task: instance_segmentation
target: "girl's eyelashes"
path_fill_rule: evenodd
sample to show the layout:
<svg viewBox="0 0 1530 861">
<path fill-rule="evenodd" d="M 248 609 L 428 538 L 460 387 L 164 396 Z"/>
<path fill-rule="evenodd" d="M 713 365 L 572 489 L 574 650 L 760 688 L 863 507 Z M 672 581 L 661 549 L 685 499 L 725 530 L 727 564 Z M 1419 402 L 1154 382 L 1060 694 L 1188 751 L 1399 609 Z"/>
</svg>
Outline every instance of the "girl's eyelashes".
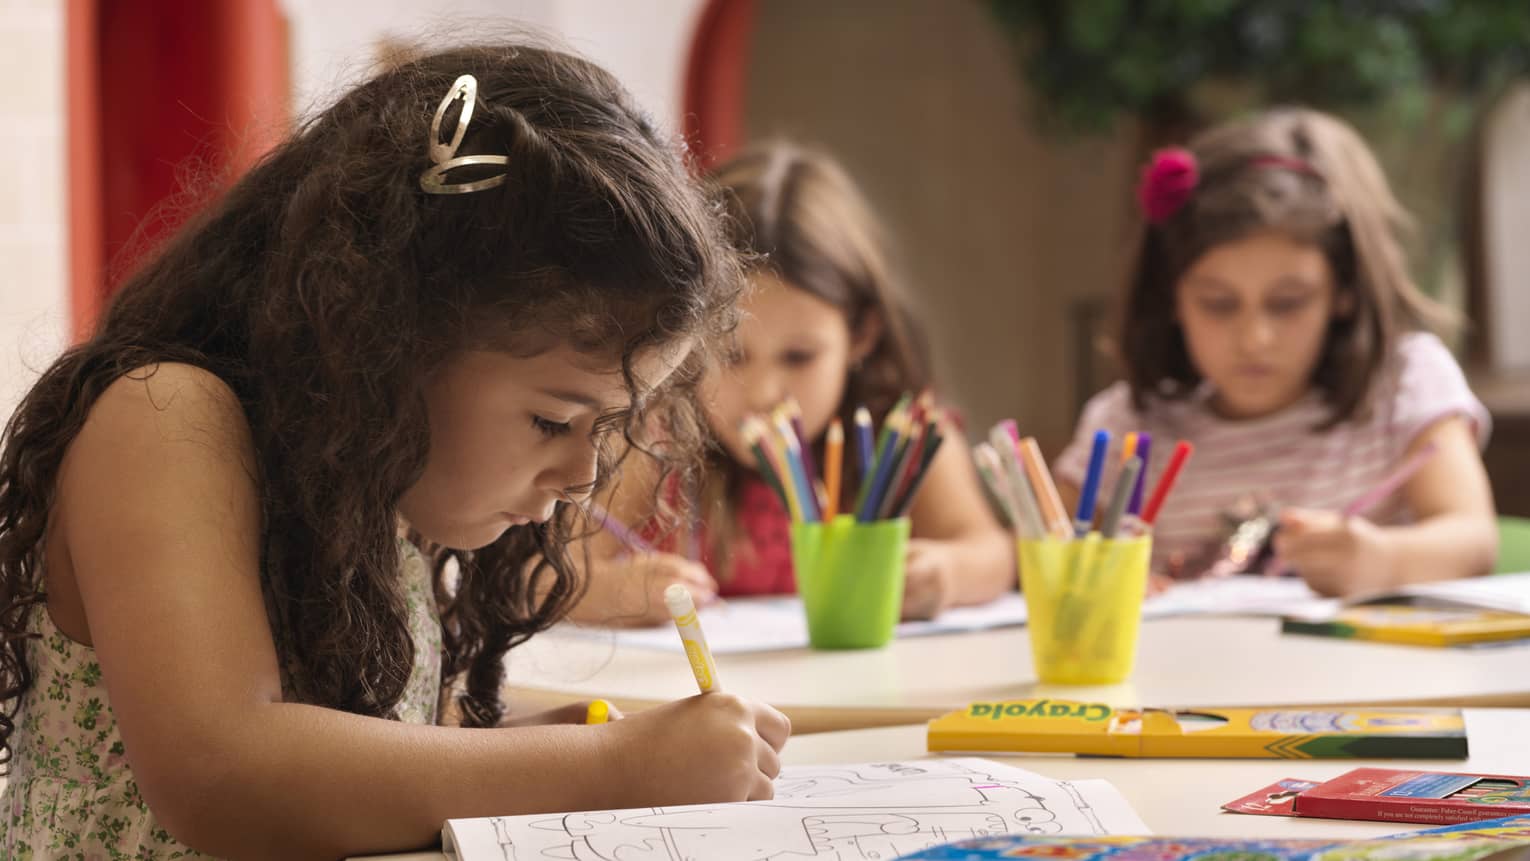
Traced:
<svg viewBox="0 0 1530 861">
<path fill-rule="evenodd" d="M 1237 313 L 1239 306 L 1238 300 L 1232 299 L 1215 299 L 1204 298 L 1197 301 L 1202 310 L 1210 315 L 1224 317 L 1231 316 Z"/>
<path fill-rule="evenodd" d="M 1269 312 L 1276 315 L 1289 315 L 1297 313 L 1304 309 L 1310 303 L 1310 297 L 1306 296 L 1281 298 L 1270 301 L 1266 307 Z"/>
<path fill-rule="evenodd" d="M 816 360 L 818 354 L 814 351 L 800 350 L 788 350 L 782 356 L 783 362 L 789 367 L 802 367 L 810 364 Z"/>
<path fill-rule="evenodd" d="M 567 422 L 558 422 L 546 419 L 533 413 L 531 421 L 533 427 L 545 437 L 550 438 L 556 438 L 570 433 L 573 427 Z"/>
</svg>

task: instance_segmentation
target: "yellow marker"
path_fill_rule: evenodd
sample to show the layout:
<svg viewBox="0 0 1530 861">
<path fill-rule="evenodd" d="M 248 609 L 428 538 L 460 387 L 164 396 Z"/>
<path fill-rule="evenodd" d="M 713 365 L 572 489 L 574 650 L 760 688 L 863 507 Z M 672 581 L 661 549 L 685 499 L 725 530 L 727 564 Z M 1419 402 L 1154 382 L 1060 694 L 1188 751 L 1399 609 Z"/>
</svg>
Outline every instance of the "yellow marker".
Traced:
<svg viewBox="0 0 1530 861">
<path fill-rule="evenodd" d="M 665 603 L 673 618 L 700 691 L 706 693 L 720 690 L 715 663 L 702 630 L 691 594 L 681 583 L 668 586 L 664 593 Z"/>
<path fill-rule="evenodd" d="M 598 699 L 589 703 L 585 721 L 585 725 L 595 725 L 607 723 L 609 719 L 610 707 L 610 703 L 602 699 Z"/>
</svg>

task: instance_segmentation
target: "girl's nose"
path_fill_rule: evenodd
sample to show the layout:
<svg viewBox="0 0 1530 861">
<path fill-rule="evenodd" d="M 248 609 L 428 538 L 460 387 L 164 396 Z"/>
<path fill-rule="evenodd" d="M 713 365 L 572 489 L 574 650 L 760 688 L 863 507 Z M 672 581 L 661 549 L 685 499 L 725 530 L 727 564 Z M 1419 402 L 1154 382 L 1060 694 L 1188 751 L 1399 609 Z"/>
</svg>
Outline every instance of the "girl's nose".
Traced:
<svg viewBox="0 0 1530 861">
<path fill-rule="evenodd" d="M 1241 335 L 1243 347 L 1253 350 L 1260 350 L 1265 349 L 1273 345 L 1275 340 L 1275 327 L 1270 319 L 1264 314 L 1254 313 L 1243 325 Z"/>
<path fill-rule="evenodd" d="M 752 375 L 752 379 L 738 381 L 746 387 L 746 395 L 750 409 L 754 412 L 767 412 L 784 401 L 788 394 L 783 380 L 779 375 L 768 372 L 760 372 Z"/>
</svg>

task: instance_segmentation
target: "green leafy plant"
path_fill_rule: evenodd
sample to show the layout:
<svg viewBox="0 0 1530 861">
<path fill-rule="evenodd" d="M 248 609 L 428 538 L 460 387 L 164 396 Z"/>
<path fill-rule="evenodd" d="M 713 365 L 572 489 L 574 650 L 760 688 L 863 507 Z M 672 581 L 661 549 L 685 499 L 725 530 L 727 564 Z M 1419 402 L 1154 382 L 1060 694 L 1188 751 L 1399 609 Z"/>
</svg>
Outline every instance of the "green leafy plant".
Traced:
<svg viewBox="0 0 1530 861">
<path fill-rule="evenodd" d="M 1156 146 L 1182 142 L 1200 128 L 1247 110 L 1278 104 L 1303 104 L 1337 113 L 1354 123 L 1376 151 L 1405 206 L 1417 217 L 1419 231 L 1412 248 L 1416 272 L 1423 287 L 1453 305 L 1464 304 L 1458 235 L 1463 171 L 1469 136 L 1482 111 L 1515 77 L 1530 74 L 1530 0 L 985 0 L 994 20 L 1015 44 L 1017 62 L 1035 95 L 1037 124 L 1070 135 L 1136 130 L 1140 158 Z"/>
<path fill-rule="evenodd" d="M 1217 118 L 1219 95 L 1231 88 L 1252 103 L 1298 102 L 1340 111 L 1389 101 L 1404 110 L 1425 111 L 1431 90 L 1463 95 L 1492 92 L 1513 76 L 1530 70 L 1530 2 L 1523 0 L 1216 0 L 988 0 L 994 20 L 1017 44 L 1019 61 L 1048 116 L 1074 130 L 1103 130 L 1125 115 L 1156 125 L 1193 126 Z"/>
</svg>

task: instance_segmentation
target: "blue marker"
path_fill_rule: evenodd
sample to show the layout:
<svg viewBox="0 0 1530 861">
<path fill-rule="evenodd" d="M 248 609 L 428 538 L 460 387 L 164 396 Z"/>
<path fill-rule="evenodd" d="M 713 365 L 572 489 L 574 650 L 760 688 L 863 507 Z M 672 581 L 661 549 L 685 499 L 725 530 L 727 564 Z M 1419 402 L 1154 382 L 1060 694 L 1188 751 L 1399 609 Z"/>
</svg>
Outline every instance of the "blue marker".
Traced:
<svg viewBox="0 0 1530 861">
<path fill-rule="evenodd" d="M 1080 539 L 1088 534 L 1093 523 L 1103 468 L 1110 442 L 1110 433 L 1105 430 L 1097 430 L 1094 436 L 1091 454 L 1081 491 L 1074 521 L 1075 533 Z"/>
</svg>

